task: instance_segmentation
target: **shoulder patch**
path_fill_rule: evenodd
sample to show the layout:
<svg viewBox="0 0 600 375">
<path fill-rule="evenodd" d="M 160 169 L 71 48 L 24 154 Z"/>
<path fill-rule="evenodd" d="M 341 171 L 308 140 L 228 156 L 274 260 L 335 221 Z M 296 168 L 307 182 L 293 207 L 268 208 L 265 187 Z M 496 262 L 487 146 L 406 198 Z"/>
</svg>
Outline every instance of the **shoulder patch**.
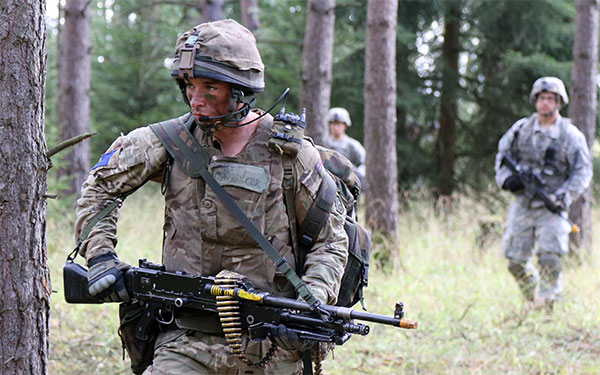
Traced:
<svg viewBox="0 0 600 375">
<path fill-rule="evenodd" d="M 323 165 L 321 160 L 320 160 L 316 162 L 315 167 L 316 171 L 320 174 L 318 175 L 322 175 L 323 171 Z"/>
<path fill-rule="evenodd" d="M 109 162 L 112 156 L 116 153 L 117 149 L 114 150 L 103 154 L 100 158 L 97 164 L 95 165 L 91 168 L 92 170 L 101 167 L 106 166 Z"/>
</svg>

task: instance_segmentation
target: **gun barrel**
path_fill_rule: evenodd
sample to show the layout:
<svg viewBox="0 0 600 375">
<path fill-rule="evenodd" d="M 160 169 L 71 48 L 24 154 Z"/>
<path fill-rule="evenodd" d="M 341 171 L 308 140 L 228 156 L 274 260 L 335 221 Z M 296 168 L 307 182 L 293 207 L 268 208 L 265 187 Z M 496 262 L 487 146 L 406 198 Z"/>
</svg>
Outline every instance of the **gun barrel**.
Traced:
<svg viewBox="0 0 600 375">
<path fill-rule="evenodd" d="M 345 307 L 326 305 L 321 305 L 318 307 L 332 316 L 346 320 L 353 320 L 353 319 L 377 323 L 408 329 L 413 329 L 417 327 L 417 322 L 409 319 L 393 317 L 365 312 L 359 311 Z M 311 311 L 310 305 L 303 301 L 293 300 L 286 298 L 265 295 L 262 299 L 262 304 L 269 306 L 286 308 L 299 310 L 302 311 Z"/>
<path fill-rule="evenodd" d="M 252 301 L 268 306 L 308 312 L 312 311 L 310 305 L 303 301 L 281 297 L 273 296 L 266 293 L 254 293 L 242 290 L 237 288 L 233 289 L 227 289 L 214 285 L 206 284 L 204 289 L 213 295 L 227 295 L 234 296 L 241 299 Z M 319 308 L 332 316 L 346 320 L 350 320 L 354 319 L 383 324 L 406 329 L 413 329 L 417 327 L 417 322 L 409 319 L 403 318 L 393 317 L 354 310 L 346 307 L 341 307 L 321 304 Z"/>
<path fill-rule="evenodd" d="M 417 328 L 418 324 L 417 322 L 406 318 L 399 318 L 365 312 L 355 310 L 343 307 L 332 307 L 336 310 L 336 316 L 348 317 L 348 318 L 378 323 L 392 326 L 407 329 L 413 329 Z M 330 307 L 331 306 L 326 306 L 326 309 Z"/>
</svg>

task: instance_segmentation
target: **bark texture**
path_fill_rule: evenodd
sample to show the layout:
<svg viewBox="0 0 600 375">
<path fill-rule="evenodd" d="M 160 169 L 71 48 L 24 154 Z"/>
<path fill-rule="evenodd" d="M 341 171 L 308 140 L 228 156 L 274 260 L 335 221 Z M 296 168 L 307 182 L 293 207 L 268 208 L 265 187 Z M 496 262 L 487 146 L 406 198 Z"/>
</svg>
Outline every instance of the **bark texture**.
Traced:
<svg viewBox="0 0 600 375">
<path fill-rule="evenodd" d="M 396 46 L 397 0 L 369 0 L 367 7 L 367 29 L 365 59 L 364 123 L 366 156 L 366 216 L 367 224 L 371 229 L 382 232 L 391 238 L 396 240 L 398 209 L 396 135 Z"/>
<path fill-rule="evenodd" d="M 301 107 L 306 109 L 306 121 L 307 125 L 306 134 L 312 137 L 316 144 L 325 145 L 328 137 L 328 129 L 326 121 L 326 115 L 329 108 L 331 88 L 335 14 L 335 0 L 307 0 L 306 26 L 303 49 L 302 88 L 300 101 Z"/>
<path fill-rule="evenodd" d="M 46 69 L 45 44 L 46 33 L 45 20 L 45 5 L 43 0 L 1 0 L 0 6 L 0 160 L 0 243 L 2 247 L 0 253 L 0 369 L 1 375 L 48 374 L 48 330 L 50 285 L 45 238 L 45 210 L 46 177 L 48 166 L 44 133 L 44 97 Z"/>
<path fill-rule="evenodd" d="M 223 6 L 224 0 L 199 0 L 199 7 L 201 15 L 200 23 L 204 23 L 212 21 L 215 21 L 223 19 Z"/>
<path fill-rule="evenodd" d="M 442 89 L 440 101 L 440 116 L 439 120 L 440 126 L 437 142 L 438 188 L 438 193 L 442 196 L 451 196 L 455 187 L 454 171 L 457 127 L 458 121 L 458 100 L 457 96 L 459 84 L 458 65 L 460 46 L 459 39 L 461 2 L 446 2 L 444 36 L 444 41 L 442 47 Z"/>
<path fill-rule="evenodd" d="M 595 135 L 597 96 L 598 50 L 598 37 L 599 19 L 598 8 L 599 4 L 598 0 L 575 0 L 576 11 L 574 24 L 573 65 L 571 80 L 570 101 L 568 114 L 572 121 L 583 133 L 586 137 L 588 145 L 591 151 Z M 581 232 L 571 234 L 571 247 L 577 254 L 582 249 L 591 250 L 592 236 L 591 213 L 590 205 L 592 197 L 590 187 L 572 206 L 569 215 L 571 219 L 581 227 Z"/>
<path fill-rule="evenodd" d="M 258 0 L 240 0 L 241 11 L 242 21 L 243 25 L 253 32 L 260 28 L 259 15 L 259 11 Z"/>
<path fill-rule="evenodd" d="M 60 31 L 59 38 L 59 72 L 57 110 L 57 120 L 61 133 L 62 140 L 66 140 L 81 134 L 90 132 L 89 118 L 91 61 L 90 54 L 90 46 L 91 0 L 67 0 L 66 5 L 63 9 L 65 22 Z M 69 148 L 59 164 L 58 175 L 67 177 L 69 184 L 68 188 L 63 193 L 71 195 L 78 194 L 81 186 L 90 171 L 89 142 L 85 141 Z"/>
</svg>

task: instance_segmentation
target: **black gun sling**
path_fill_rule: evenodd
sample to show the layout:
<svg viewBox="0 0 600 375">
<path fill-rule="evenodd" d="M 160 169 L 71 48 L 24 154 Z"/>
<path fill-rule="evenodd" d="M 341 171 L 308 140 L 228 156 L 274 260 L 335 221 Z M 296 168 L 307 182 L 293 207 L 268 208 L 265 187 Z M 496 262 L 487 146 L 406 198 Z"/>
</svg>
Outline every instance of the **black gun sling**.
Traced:
<svg viewBox="0 0 600 375">
<path fill-rule="evenodd" d="M 150 127 L 166 149 L 186 174 L 193 178 L 202 178 L 205 182 L 215 193 L 234 217 L 241 223 L 250 235 L 273 262 L 278 271 L 282 272 L 292 284 L 299 296 L 309 304 L 313 310 L 317 310 L 320 303 L 312 294 L 284 257 L 278 254 L 272 245 L 248 218 L 219 183 L 214 178 L 208 170 L 209 156 L 186 126 L 176 119 L 163 122 L 151 124 Z"/>
</svg>

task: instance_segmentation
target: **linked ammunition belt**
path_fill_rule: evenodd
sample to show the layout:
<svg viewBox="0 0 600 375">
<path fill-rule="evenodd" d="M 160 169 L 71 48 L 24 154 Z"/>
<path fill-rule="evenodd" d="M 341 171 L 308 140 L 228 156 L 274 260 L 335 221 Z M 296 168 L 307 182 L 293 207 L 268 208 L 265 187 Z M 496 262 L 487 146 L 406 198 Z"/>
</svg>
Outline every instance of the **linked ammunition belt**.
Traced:
<svg viewBox="0 0 600 375">
<path fill-rule="evenodd" d="M 217 296 L 217 308 L 220 321 L 227 343 L 234 355 L 236 357 L 251 367 L 265 367 L 267 363 L 271 360 L 278 347 L 273 343 L 263 358 L 256 362 L 252 361 L 245 356 L 243 348 L 242 337 L 241 317 L 239 310 L 239 301 L 231 296 Z M 232 289 L 238 286 L 242 276 L 233 272 L 222 271 L 215 277 L 215 284 L 224 288 Z"/>
</svg>

